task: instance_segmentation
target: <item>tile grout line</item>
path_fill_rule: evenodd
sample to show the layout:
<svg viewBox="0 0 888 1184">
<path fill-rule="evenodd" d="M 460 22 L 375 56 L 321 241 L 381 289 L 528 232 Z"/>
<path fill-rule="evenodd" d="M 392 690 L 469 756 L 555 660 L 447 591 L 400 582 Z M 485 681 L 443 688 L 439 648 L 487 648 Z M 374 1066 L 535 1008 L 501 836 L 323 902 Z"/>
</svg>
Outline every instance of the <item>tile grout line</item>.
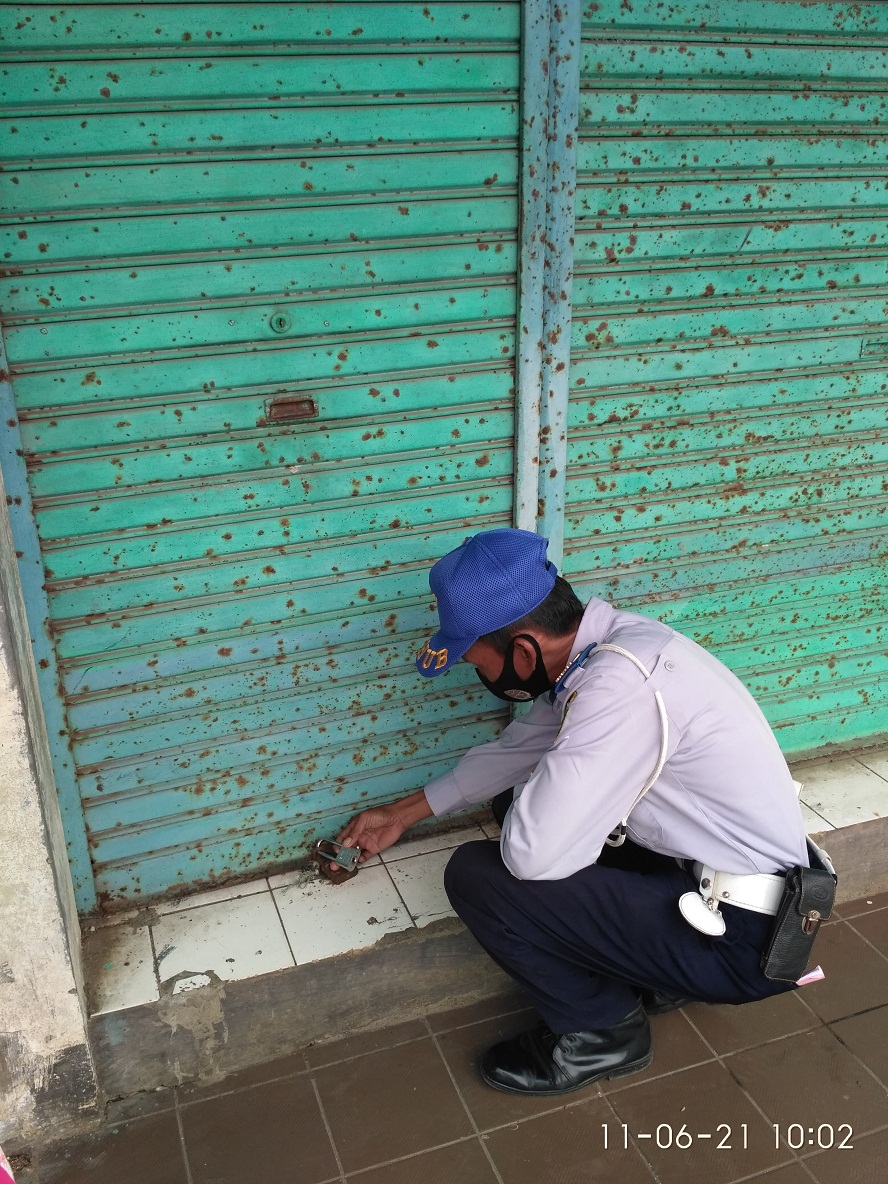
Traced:
<svg viewBox="0 0 888 1184">
<path fill-rule="evenodd" d="M 503 1179 L 494 1161 L 486 1141 L 483 1137 L 465 1098 L 445 1057 L 437 1036 L 432 1030 L 428 1020 L 423 1019 L 428 1029 L 432 1042 L 442 1062 L 472 1127 L 476 1138 L 489 1164 L 498 1184 L 504 1184 Z"/>
<path fill-rule="evenodd" d="M 854 1013 L 854 1016 L 844 1016 L 832 1021 L 827 1021 L 818 1016 L 808 1004 L 806 1005 L 818 1021 L 818 1024 L 813 1027 L 797 1032 L 788 1033 L 742 1049 L 737 1049 L 730 1053 L 722 1054 L 715 1053 L 716 1060 L 723 1065 L 731 1077 L 745 1093 L 745 1089 L 725 1062 L 725 1058 L 730 1057 L 759 1048 L 763 1048 L 770 1044 L 799 1035 L 805 1035 L 820 1028 L 828 1032 L 858 1063 L 865 1071 L 884 1091 L 888 1094 L 888 1085 L 879 1078 L 877 1074 L 866 1065 L 862 1060 L 841 1038 L 838 1033 L 833 1031 L 832 1024 L 839 1023 L 846 1019 L 878 1010 L 886 1005 L 878 1005 L 862 1012 Z M 689 1017 L 685 1017 L 697 1033 L 709 1047 L 713 1047 Z M 798 1162 L 802 1162 L 801 1157 L 796 1156 L 793 1149 L 789 1148 L 790 1152 L 794 1155 Z M 765 1111 L 760 1111 L 765 1118 Z M 749 1095 L 751 1100 L 755 1104 L 754 1099 Z M 863 1132 L 868 1135 L 874 1132 Z"/>
<path fill-rule="evenodd" d="M 888 911 L 888 904 L 876 907 L 871 907 L 850 917 L 840 917 L 836 913 L 836 919 L 848 922 L 855 920 L 859 920 L 861 917 L 875 915 L 881 912 Z M 854 901 L 848 901 L 846 905 L 854 904 Z M 872 896 L 881 895 L 883 893 L 873 893 Z M 840 904 L 838 908 L 844 907 Z M 860 899 L 866 899 L 866 896 Z"/>
<path fill-rule="evenodd" d="M 344 1184 L 345 1178 L 344 1168 L 341 1159 L 323 1103 L 320 1094 L 318 1086 L 314 1075 L 310 1072 L 309 1077 L 317 1104 L 323 1121 L 334 1156 L 338 1170 L 340 1184 Z"/>
<path fill-rule="evenodd" d="M 717 1063 L 721 1066 L 728 1076 L 737 1086 L 753 1107 L 772 1129 L 775 1124 L 768 1115 L 741 1083 L 726 1062 L 726 1057 L 737 1055 L 737 1053 L 719 1054 L 713 1049 Z M 791 1157 L 790 1162 L 801 1163 L 800 1159 L 792 1148 L 786 1142 L 786 1149 Z M 690 1019 L 686 1016 L 698 1034 L 711 1049 L 713 1047 L 703 1034 Z M 768 1044 L 776 1042 L 772 1040 L 759 1045 L 749 1046 L 753 1048 L 764 1047 Z M 820 1019 L 819 1026 L 826 1029 L 825 1023 Z M 816 1027 L 807 1031 L 817 1031 Z M 787 1039 L 788 1035 L 777 1039 Z M 750 1051 L 746 1049 L 737 1051 Z"/>
<path fill-rule="evenodd" d="M 382 1161 L 356 1169 L 344 1178 L 343 1184 L 349 1181 L 354 1181 L 363 1174 L 407 1162 L 411 1160 L 418 1159 L 429 1153 L 476 1141 L 477 1136 L 472 1134 L 463 1137 L 427 1147 L 415 1152 L 411 1152 L 388 1160 Z"/>
<path fill-rule="evenodd" d="M 312 1072 L 348 1063 L 366 1056 L 371 1056 L 377 1053 L 419 1042 L 428 1039 L 428 1032 L 420 1035 L 398 1040 L 393 1043 L 342 1057 L 336 1060 L 309 1066 Z M 493 1020 L 502 1018 L 528 1010 L 524 1007 L 516 1007 L 509 1010 L 495 1013 L 480 1020 L 473 1020 L 437 1031 L 434 1035 L 441 1036 Z M 415 1022 L 425 1022 L 425 1016 L 422 1021 L 418 1020 Z"/>
<path fill-rule="evenodd" d="M 745 1097 L 750 1101 L 754 1108 L 766 1121 L 773 1129 L 773 1125 L 765 1113 L 737 1079 L 724 1062 L 723 1058 L 689 1016 L 685 1015 L 683 1008 L 681 1013 L 706 1046 L 712 1051 L 714 1060 L 718 1064 L 724 1069 L 731 1081 L 735 1083 Z M 613 1099 L 618 1099 L 620 1094 L 629 1091 L 630 1087 L 625 1090 L 617 1090 L 611 1091 L 607 1094 L 602 1093 L 615 1116 L 622 1122 L 613 1103 Z M 800 1159 L 796 1156 L 792 1148 L 787 1145 L 786 1150 L 792 1158 L 782 1163 L 765 1169 L 765 1173 L 770 1172 L 789 1163 L 801 1163 Z M 642 1159 L 654 1175 L 655 1179 L 659 1182 L 660 1178 L 641 1150 L 632 1139 L 632 1141 Z M 755 1179 L 754 1175 L 737 1179 L 730 1184 L 739 1184 L 744 1179 Z M 762 1047 L 775 1041 L 771 1040 L 759 1045 L 750 1046 L 753 1048 Z M 670 1076 L 686 1070 L 677 1070 L 670 1074 L 663 1074 L 662 1077 Z M 713 1060 L 697 1063 L 700 1064 L 712 1064 Z M 819 1026 L 826 1027 L 821 1020 Z M 787 1037 L 779 1037 L 775 1039 L 783 1039 Z M 758 1173 L 760 1177 L 763 1173 Z M 697 1066 L 688 1066 L 692 1068 Z"/>
<path fill-rule="evenodd" d="M 883 777 L 881 773 L 867 765 L 859 756 L 854 755 L 852 759 L 863 768 L 869 772 L 880 778 L 888 784 L 888 778 Z"/>
<path fill-rule="evenodd" d="M 183 1157 L 186 1175 L 186 1184 L 193 1184 L 193 1180 L 187 1146 L 184 1133 L 184 1127 L 180 1110 L 178 1095 L 178 1088 L 174 1088 L 173 1095 L 174 1112 L 179 1135 L 179 1139 Z"/>
<path fill-rule="evenodd" d="M 817 1027 L 827 1026 L 824 1021 L 812 1011 L 816 1023 L 764 1040 L 737 1048 L 724 1053 L 719 1053 L 705 1037 L 703 1033 L 689 1016 L 684 1017 L 698 1035 L 712 1052 L 712 1056 L 706 1060 L 702 1060 L 675 1070 L 670 1070 L 657 1076 L 666 1077 L 693 1067 L 700 1064 L 709 1064 L 713 1059 L 717 1060 L 757 1048 L 763 1048 L 770 1044 L 775 1043 L 793 1036 L 803 1035 Z M 632 1088 L 628 1086 L 620 1088 Z"/>
<path fill-rule="evenodd" d="M 274 908 L 283 932 L 285 939 L 294 967 L 300 965 L 296 960 L 288 932 L 278 905 L 275 893 L 266 879 L 269 893 L 270 893 Z"/>
<path fill-rule="evenodd" d="M 629 1139 L 634 1149 L 642 1162 L 651 1174 L 656 1184 L 662 1184 L 661 1178 L 657 1171 L 641 1149 L 635 1137 L 630 1134 Z M 597 1084 L 599 1096 L 602 1098 L 605 1104 L 619 1124 L 623 1124 L 621 1118 L 612 1102 L 610 1094 L 605 1094 L 599 1081 Z"/>
<path fill-rule="evenodd" d="M 825 823 L 830 829 L 837 829 L 836 825 L 831 822 L 822 812 L 811 805 L 802 798 L 799 798 L 800 804 L 804 805 L 809 810 L 819 819 Z M 806 835 L 809 833 L 821 833 L 819 832 L 808 832 L 806 826 Z"/>
<path fill-rule="evenodd" d="M 740 1177 L 736 1177 L 728 1184 L 753 1184 L 758 1180 L 766 1182 L 772 1177 L 772 1173 L 776 1173 L 788 1167 L 799 1166 L 810 1179 L 814 1180 L 814 1184 L 820 1184 L 814 1178 L 810 1170 L 804 1167 L 802 1160 L 788 1160 L 782 1163 L 755 1173 Z"/>
<path fill-rule="evenodd" d="M 779 1121 L 775 1124 L 773 1120 L 756 1101 L 723 1060 L 719 1058 L 720 1062 L 730 1078 L 747 1098 L 773 1131 L 774 1125 L 780 1126 Z M 785 1144 L 786 1149 L 791 1157 L 791 1162 L 801 1164 L 801 1158 L 787 1142 L 784 1134 L 781 1141 Z"/>
<path fill-rule="evenodd" d="M 718 1059 L 716 1054 L 708 1058 L 674 1069 L 655 1074 L 653 1077 L 641 1079 L 609 1090 L 606 1095 L 602 1092 L 602 1096 L 610 1096 L 625 1092 L 634 1088 L 646 1085 L 656 1081 L 664 1081 L 688 1070 L 712 1063 Z"/>
<path fill-rule="evenodd" d="M 196 1097 L 192 1099 L 182 1101 L 178 1104 L 184 1108 L 189 1108 L 207 1103 L 223 1097 L 229 1097 L 241 1093 L 245 1093 L 252 1089 L 283 1082 L 302 1076 L 309 1076 L 309 1068 L 305 1068 L 291 1073 L 256 1082 L 248 1086 L 233 1086 L 229 1089 L 219 1091 L 205 1097 Z M 196 1084 L 192 1082 L 187 1084 Z"/>
<path fill-rule="evenodd" d="M 888 961 L 888 956 L 853 925 L 851 920 L 845 920 L 844 923 L 873 950 L 874 950 L 881 959 Z M 870 914 L 860 914 L 853 919 L 858 921 L 861 915 L 872 915 Z M 873 910 L 874 913 L 881 910 Z"/>
<path fill-rule="evenodd" d="M 846 1044 L 839 1034 L 833 1030 L 831 1024 L 826 1024 L 825 1026 L 832 1036 L 874 1080 L 882 1089 L 888 1095 L 888 1084 L 880 1079 L 876 1073 L 867 1066 L 860 1056 L 858 1056 L 850 1046 Z M 839 1023 L 846 1019 L 855 1017 L 842 1017 L 841 1019 L 831 1022 Z M 867 1013 L 855 1013 L 858 1015 Z"/>
<path fill-rule="evenodd" d="M 884 1124 L 880 1126 L 866 1131 L 852 1134 L 852 1138 L 870 1138 L 876 1135 L 884 1133 L 888 1133 L 888 1124 Z M 824 1148 L 813 1151 L 808 1151 L 806 1155 L 799 1161 L 803 1164 L 807 1160 L 814 1160 L 824 1152 L 836 1148 Z M 853 1146 L 847 1149 L 853 1149 Z"/>
<path fill-rule="evenodd" d="M 413 928 L 419 930 L 415 919 L 404 897 L 390 872 L 389 865 L 380 857 L 380 865 L 385 869 L 388 879 L 398 898 L 401 902 L 404 908 L 407 917 L 411 924 L 404 929 Z"/>
<path fill-rule="evenodd" d="M 799 988 L 795 993 L 795 997 L 810 1013 L 817 1021 L 822 1026 L 825 1022 L 814 1009 L 813 1007 L 802 994 L 798 993 L 803 989 Z"/>
</svg>

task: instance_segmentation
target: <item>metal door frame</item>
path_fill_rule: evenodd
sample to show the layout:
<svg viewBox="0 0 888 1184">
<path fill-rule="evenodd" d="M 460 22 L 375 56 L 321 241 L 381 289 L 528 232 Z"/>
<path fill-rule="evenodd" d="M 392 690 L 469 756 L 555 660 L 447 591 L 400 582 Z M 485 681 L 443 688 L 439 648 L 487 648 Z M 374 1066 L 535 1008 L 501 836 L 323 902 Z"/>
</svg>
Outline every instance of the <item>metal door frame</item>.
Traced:
<svg viewBox="0 0 888 1184">
<path fill-rule="evenodd" d="M 578 0 L 524 0 L 522 15 L 521 147 L 520 166 L 520 235 L 514 523 L 522 529 L 538 532 L 549 539 L 548 555 L 561 568 L 563 556 L 574 246 L 581 55 L 581 6 Z"/>
<path fill-rule="evenodd" d="M 33 661 L 53 771 L 57 798 L 74 889 L 79 900 L 87 902 L 89 912 L 96 908 L 97 900 L 87 836 L 65 716 L 60 674 L 50 633 L 50 613 L 43 572 L 35 514 L 28 484 L 21 433 L 11 382 L 2 328 L 0 323 L 0 413 L 4 429 L 0 435 L 0 490 L 4 490 L 14 555 L 0 557 L 0 568 L 10 582 L 16 578 L 20 587 L 6 589 L 10 600 L 20 595 L 27 611 L 27 621 L 16 629 L 17 613 L 11 620 L 17 664 L 22 671 Z M 0 549 L 7 550 L 7 536 L 5 531 L 0 532 Z M 46 797 L 53 787 L 43 786 Z"/>
</svg>

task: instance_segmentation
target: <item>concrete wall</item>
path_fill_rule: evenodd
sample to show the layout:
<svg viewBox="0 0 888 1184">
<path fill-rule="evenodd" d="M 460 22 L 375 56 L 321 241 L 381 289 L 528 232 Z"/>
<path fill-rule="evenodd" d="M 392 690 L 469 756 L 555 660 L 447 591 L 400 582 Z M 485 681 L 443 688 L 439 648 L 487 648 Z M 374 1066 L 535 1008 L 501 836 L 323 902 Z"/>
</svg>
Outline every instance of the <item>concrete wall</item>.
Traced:
<svg viewBox="0 0 888 1184">
<path fill-rule="evenodd" d="M 0 811 L 0 1142 L 6 1151 L 24 1148 L 50 1134 L 57 1136 L 97 1114 L 96 1080 L 87 1040 L 86 1015 L 80 966 L 79 931 L 57 804 L 6 509 L 6 500 L 0 480 Z"/>
</svg>

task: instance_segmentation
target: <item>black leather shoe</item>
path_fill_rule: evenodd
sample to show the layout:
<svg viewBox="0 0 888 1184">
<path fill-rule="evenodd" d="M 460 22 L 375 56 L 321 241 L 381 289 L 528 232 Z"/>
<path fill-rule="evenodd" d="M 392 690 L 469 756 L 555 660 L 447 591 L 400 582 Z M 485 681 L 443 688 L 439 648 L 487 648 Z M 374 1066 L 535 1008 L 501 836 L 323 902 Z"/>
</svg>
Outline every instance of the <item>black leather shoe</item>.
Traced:
<svg viewBox="0 0 888 1184">
<path fill-rule="evenodd" d="M 492 1047 L 482 1057 L 480 1067 L 483 1079 L 492 1087 L 507 1092 L 534 1095 L 559 1095 L 575 1091 L 604 1077 L 619 1077 L 646 1068 L 652 1061 L 651 1034 L 647 1016 L 641 1004 L 620 1023 L 609 1028 L 557 1035 L 544 1026 Z"/>
<path fill-rule="evenodd" d="M 673 997 L 655 990 L 645 989 L 641 991 L 642 1006 L 649 1016 L 666 1014 L 676 1010 L 693 1001 L 690 997 Z"/>
</svg>

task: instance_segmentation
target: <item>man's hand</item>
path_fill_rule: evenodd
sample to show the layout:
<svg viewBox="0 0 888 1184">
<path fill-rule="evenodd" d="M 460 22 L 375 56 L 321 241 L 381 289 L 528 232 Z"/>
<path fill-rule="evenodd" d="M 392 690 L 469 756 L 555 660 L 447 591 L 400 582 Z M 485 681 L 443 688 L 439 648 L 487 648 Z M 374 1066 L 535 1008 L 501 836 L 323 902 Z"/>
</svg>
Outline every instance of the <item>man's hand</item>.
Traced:
<svg viewBox="0 0 888 1184">
<path fill-rule="evenodd" d="M 423 790 L 392 804 L 373 808 L 364 811 L 351 820 L 338 837 L 338 841 L 347 847 L 360 847 L 362 853 L 359 862 L 363 862 L 394 844 L 408 828 L 421 819 L 432 814 Z"/>
</svg>

